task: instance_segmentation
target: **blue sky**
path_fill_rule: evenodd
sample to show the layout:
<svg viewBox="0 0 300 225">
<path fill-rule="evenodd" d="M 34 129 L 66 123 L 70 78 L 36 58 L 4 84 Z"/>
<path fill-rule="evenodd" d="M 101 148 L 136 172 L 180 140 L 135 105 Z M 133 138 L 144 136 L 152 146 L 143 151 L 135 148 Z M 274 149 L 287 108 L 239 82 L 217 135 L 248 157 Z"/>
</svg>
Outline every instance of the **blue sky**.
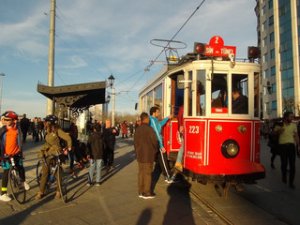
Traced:
<svg viewBox="0 0 300 225">
<path fill-rule="evenodd" d="M 155 73 L 161 69 L 163 63 L 156 63 L 150 67 L 150 71 L 145 73 L 143 69 L 160 53 L 161 48 L 151 45 L 149 40 L 156 39 L 169 39 L 173 36 L 202 1 L 203 0 L 150 0 L 123 0 L 57 0 L 56 5 L 55 76 L 55 86 L 92 82 L 103 81 L 112 73 L 116 79 L 115 86 L 117 94 L 116 99 L 116 111 L 134 113 L 134 105 L 138 100 L 138 92 Z M 38 82 L 47 84 L 48 68 L 49 20 L 50 0 L 1 0 L 0 15 L 0 73 L 6 74 L 2 79 L 3 83 L 1 113 L 9 108 L 20 114 L 26 113 L 30 117 L 37 116 L 44 117 L 46 113 L 46 98 L 36 91 Z M 237 45 L 237 57 L 246 57 L 247 46 L 257 45 L 256 26 L 256 19 L 254 8 L 256 4 L 256 0 L 206 0 L 202 6 L 174 39 L 187 44 L 187 48 L 178 51 L 180 56 L 192 51 L 194 42 L 209 42 L 210 38 L 215 35 L 222 36 L 226 45 Z M 159 58 L 160 62 L 164 60 L 164 53 Z"/>
</svg>

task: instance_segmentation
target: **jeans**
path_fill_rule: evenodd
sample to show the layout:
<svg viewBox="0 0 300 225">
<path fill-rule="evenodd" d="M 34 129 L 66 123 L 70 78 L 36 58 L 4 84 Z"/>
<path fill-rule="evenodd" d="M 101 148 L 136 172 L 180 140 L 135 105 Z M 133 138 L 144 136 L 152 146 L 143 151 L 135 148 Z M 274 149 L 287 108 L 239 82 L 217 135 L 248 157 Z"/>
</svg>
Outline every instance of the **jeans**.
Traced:
<svg viewBox="0 0 300 225">
<path fill-rule="evenodd" d="M 96 167 L 96 183 L 99 183 L 101 179 L 101 171 L 102 159 L 95 159 L 97 160 L 92 160 L 94 161 L 90 164 L 89 173 L 89 183 L 92 183 L 93 181 L 94 171 Z"/>
<path fill-rule="evenodd" d="M 177 155 L 176 162 L 177 163 L 182 163 L 184 148 L 183 139 L 179 150 Z"/>
</svg>

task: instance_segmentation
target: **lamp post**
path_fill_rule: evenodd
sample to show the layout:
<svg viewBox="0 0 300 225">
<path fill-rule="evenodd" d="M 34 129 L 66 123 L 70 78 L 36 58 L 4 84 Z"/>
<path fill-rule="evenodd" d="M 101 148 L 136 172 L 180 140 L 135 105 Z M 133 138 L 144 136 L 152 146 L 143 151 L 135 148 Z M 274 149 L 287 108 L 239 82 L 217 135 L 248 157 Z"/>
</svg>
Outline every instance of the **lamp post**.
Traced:
<svg viewBox="0 0 300 225">
<path fill-rule="evenodd" d="M 106 119 L 108 118 L 108 105 L 110 101 L 110 97 L 111 99 L 110 95 L 107 95 L 106 100 L 105 98 L 105 103 L 103 104 L 102 111 L 103 111 L 102 116 L 102 120 L 103 118 Z"/>
<path fill-rule="evenodd" d="M 2 100 L 3 86 L 3 77 L 6 75 L 4 73 L 0 73 L 1 79 L 1 90 L 0 95 L 1 93 L 0 100 L 0 113 L 1 115 L 2 104 Z"/>
<path fill-rule="evenodd" d="M 116 125 L 115 124 L 115 92 L 114 83 L 115 79 L 113 75 L 111 74 L 108 78 L 108 83 L 109 81 L 108 85 L 110 86 L 111 90 L 111 95 L 112 105 L 111 120 L 112 126 Z"/>
</svg>

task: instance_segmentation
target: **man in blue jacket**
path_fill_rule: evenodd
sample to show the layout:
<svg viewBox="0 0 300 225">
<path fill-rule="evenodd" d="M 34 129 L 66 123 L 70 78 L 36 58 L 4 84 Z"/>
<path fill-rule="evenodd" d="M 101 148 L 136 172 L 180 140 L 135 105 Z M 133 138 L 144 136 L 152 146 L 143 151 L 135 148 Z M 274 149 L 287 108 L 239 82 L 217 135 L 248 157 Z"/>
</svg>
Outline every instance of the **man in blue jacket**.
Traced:
<svg viewBox="0 0 300 225">
<path fill-rule="evenodd" d="M 167 154 L 165 149 L 163 145 L 163 141 L 161 133 L 162 127 L 166 124 L 168 120 L 172 118 L 172 116 L 167 117 L 160 121 L 158 119 L 160 116 L 160 110 L 157 106 L 153 106 L 150 110 L 150 125 L 154 130 L 158 140 L 159 146 L 158 156 L 158 160 L 160 165 L 161 170 L 165 177 L 165 181 L 168 183 L 172 183 L 171 175 L 167 157 Z"/>
</svg>

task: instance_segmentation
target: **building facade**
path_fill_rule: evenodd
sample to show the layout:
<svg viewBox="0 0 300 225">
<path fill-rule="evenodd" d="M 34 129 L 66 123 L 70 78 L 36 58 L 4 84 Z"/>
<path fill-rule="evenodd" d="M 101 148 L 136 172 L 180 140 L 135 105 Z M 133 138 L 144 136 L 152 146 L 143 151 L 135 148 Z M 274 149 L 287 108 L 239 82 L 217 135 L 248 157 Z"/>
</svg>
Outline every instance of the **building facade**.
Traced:
<svg viewBox="0 0 300 225">
<path fill-rule="evenodd" d="M 281 117 L 284 111 L 293 111 L 298 117 L 300 114 L 300 103 L 299 58 L 299 45 L 300 11 L 299 0 L 257 0 L 257 4 L 255 9 L 257 17 L 258 46 L 261 48 L 261 64 L 262 74 L 261 78 L 262 90 L 263 91 L 261 100 L 262 104 L 262 119 L 269 119 Z"/>
</svg>

